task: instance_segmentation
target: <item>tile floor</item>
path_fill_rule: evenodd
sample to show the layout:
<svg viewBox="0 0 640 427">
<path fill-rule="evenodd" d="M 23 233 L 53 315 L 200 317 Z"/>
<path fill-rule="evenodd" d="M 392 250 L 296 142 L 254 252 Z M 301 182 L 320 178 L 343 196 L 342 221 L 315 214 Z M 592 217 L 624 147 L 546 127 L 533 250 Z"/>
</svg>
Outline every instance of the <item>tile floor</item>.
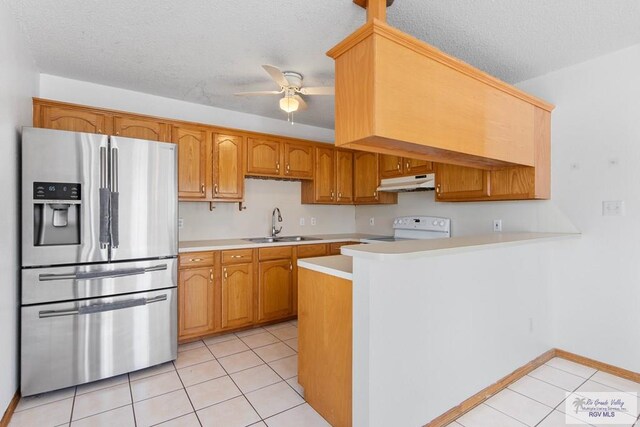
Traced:
<svg viewBox="0 0 640 427">
<path fill-rule="evenodd" d="M 568 425 L 565 420 L 565 392 L 574 392 L 578 394 L 582 391 L 587 392 L 614 391 L 637 392 L 640 397 L 640 384 L 618 377 L 560 358 L 554 358 L 528 375 L 513 383 L 506 389 L 500 392 L 449 425 L 451 427 L 562 427 L 570 425 L 580 425 L 579 421 Z M 633 417 L 629 416 L 618 426 L 640 427 L 639 413 Z"/>
<path fill-rule="evenodd" d="M 302 389 L 297 382 L 297 321 L 292 321 L 194 342 L 179 346 L 178 360 L 151 368 L 92 383 L 21 399 L 12 418 L 10 426 L 119 426 L 217 426 L 232 427 L 239 426 L 298 427 L 330 426 L 327 422 L 304 401 Z"/>
</svg>

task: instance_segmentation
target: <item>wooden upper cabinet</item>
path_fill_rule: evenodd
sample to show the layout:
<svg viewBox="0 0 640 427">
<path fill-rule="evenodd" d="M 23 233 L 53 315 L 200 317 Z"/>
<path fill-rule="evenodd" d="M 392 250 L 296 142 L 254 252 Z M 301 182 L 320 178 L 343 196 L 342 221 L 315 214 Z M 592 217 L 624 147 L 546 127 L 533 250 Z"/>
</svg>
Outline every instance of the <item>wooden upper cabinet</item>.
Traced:
<svg viewBox="0 0 640 427">
<path fill-rule="evenodd" d="M 259 271 L 258 320 L 263 321 L 276 319 L 293 314 L 293 265 L 291 259 L 282 259 L 280 260 L 264 261 L 259 263 Z"/>
<path fill-rule="evenodd" d="M 316 148 L 316 161 L 315 168 L 314 191 L 314 201 L 317 203 L 333 203 L 335 200 L 335 165 L 334 148 Z"/>
<path fill-rule="evenodd" d="M 213 134 L 213 169 L 212 198 L 215 200 L 242 200 L 244 195 L 244 174 L 243 169 L 244 147 L 244 141 L 243 136 L 223 134 Z"/>
<path fill-rule="evenodd" d="M 354 201 L 357 203 L 374 203 L 378 201 L 378 193 L 377 188 L 379 184 L 378 154 L 366 152 L 356 152 L 354 155 Z"/>
<path fill-rule="evenodd" d="M 399 177 L 403 175 L 403 169 L 404 161 L 403 157 L 383 154 L 379 156 L 379 160 L 380 174 L 381 178 L 392 178 Z"/>
<path fill-rule="evenodd" d="M 313 178 L 314 148 L 311 144 L 299 144 L 286 142 L 284 145 L 284 167 L 283 172 L 285 177 L 305 179 L 309 179 Z"/>
<path fill-rule="evenodd" d="M 440 200 L 444 201 L 458 199 L 457 200 L 487 198 L 490 194 L 490 172 L 486 170 L 454 165 L 442 164 L 437 164 L 436 169 L 435 181 L 436 187 L 436 200 Z"/>
<path fill-rule="evenodd" d="M 102 134 L 112 134 L 113 117 L 108 114 L 72 106 L 42 105 L 37 104 L 34 109 L 34 126 L 51 129 L 79 132 Z"/>
<path fill-rule="evenodd" d="M 254 319 L 254 289 L 253 285 L 254 281 L 254 275 L 253 264 L 247 263 L 245 264 L 231 265 L 223 266 L 222 270 L 221 293 L 221 302 L 222 328 L 239 327 L 253 323 Z"/>
<path fill-rule="evenodd" d="M 213 268 L 193 268 L 179 271 L 178 297 L 179 309 L 179 337 L 183 338 L 202 335 L 213 332 L 215 328 L 214 323 L 214 289 Z"/>
<path fill-rule="evenodd" d="M 206 199 L 206 169 L 207 149 L 207 140 L 209 132 L 206 129 L 198 127 L 192 127 L 174 126 L 172 130 L 172 141 L 178 145 L 178 190 L 180 199 Z"/>
<path fill-rule="evenodd" d="M 247 138 L 247 167 L 246 171 L 248 175 L 258 175 L 281 176 L 281 142 L 276 140 L 253 138 Z"/>
<path fill-rule="evenodd" d="M 353 187 L 354 187 L 353 182 L 354 173 L 353 166 L 353 152 L 342 150 L 335 150 L 335 165 L 336 173 L 335 182 L 336 190 L 335 194 L 337 203 L 342 204 L 351 204 L 354 202 Z"/>
<path fill-rule="evenodd" d="M 171 136 L 170 125 L 166 123 L 144 118 L 140 118 L 135 116 L 115 115 L 113 121 L 113 135 L 125 137 L 148 140 L 152 141 L 171 142 Z"/>
<path fill-rule="evenodd" d="M 404 164 L 403 170 L 405 175 L 417 175 L 429 173 L 432 173 L 434 169 L 432 162 L 424 160 L 417 159 L 403 158 Z"/>
</svg>

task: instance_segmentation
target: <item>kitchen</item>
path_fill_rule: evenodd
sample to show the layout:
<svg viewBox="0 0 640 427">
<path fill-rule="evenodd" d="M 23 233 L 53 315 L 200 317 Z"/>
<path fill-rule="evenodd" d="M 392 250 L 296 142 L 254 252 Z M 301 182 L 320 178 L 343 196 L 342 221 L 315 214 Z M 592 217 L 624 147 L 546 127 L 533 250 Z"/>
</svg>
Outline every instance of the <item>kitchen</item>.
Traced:
<svg viewBox="0 0 640 427">
<path fill-rule="evenodd" d="M 568 59 L 543 62 L 545 67 L 529 70 L 501 69 L 451 45 L 457 56 L 515 84 L 520 91 L 552 103 L 550 196 L 518 198 L 543 200 L 440 202 L 446 172 L 437 161 L 412 174 L 415 158 L 405 151 L 381 153 L 339 147 L 338 127 L 333 132 L 333 96 L 304 96 L 310 108 L 292 113 L 293 126 L 272 97 L 233 97 L 232 93 L 275 88 L 259 63 L 280 63 L 277 55 L 245 59 L 251 78 L 215 88 L 196 81 L 172 94 L 152 88 L 153 79 L 135 86 L 118 74 L 92 77 L 86 54 L 65 54 L 54 42 L 84 43 L 52 29 L 39 5 L 10 2 L 0 8 L 2 27 L 2 133 L 9 142 L 3 149 L 3 194 L 10 203 L 3 217 L 3 271 L 9 272 L 2 300 L 2 402 L 14 425 L 105 423 L 149 425 L 170 421 L 183 425 L 207 425 L 228 419 L 227 425 L 339 425 L 314 394 L 310 375 L 323 373 L 322 364 L 303 367 L 305 319 L 299 300 L 327 277 L 301 282 L 301 274 L 334 273 L 353 285 L 352 372 L 347 385 L 353 387 L 350 422 L 354 425 L 522 425 L 564 425 L 563 401 L 540 401 L 522 383 L 538 382 L 571 392 L 585 382 L 597 391 L 638 392 L 639 322 L 634 210 L 638 200 L 629 185 L 636 181 L 637 134 L 638 40 L 616 38 L 639 11 L 629 1 L 619 11 L 600 4 L 599 13 L 587 11 L 574 2 L 552 6 L 576 32 L 597 15 L 607 41 Z M 176 261 L 177 311 L 175 352 L 178 359 L 146 372 L 132 368 L 100 383 L 61 385 L 62 390 L 19 399 L 21 347 L 20 303 L 26 288 L 19 270 L 26 260 L 19 230 L 25 210 L 19 201 L 25 151 L 17 132 L 30 126 L 113 136 L 120 148 L 132 128 L 136 138 L 168 142 L 177 145 L 178 248 L 167 256 Z M 394 233 L 394 219 L 419 216 L 450 220 L 451 238 L 424 242 L 383 243 L 341 248 L 342 244 Z M 364 23 L 368 12 L 346 0 L 338 12 L 320 6 L 317 26 L 339 18 L 342 32 L 316 45 L 320 57 Z M 393 176 L 394 167 L 409 176 L 435 172 L 434 191 L 379 193 L 380 179 Z M 534 369 L 566 372 L 585 380 L 569 390 L 534 372 L 532 361 L 554 349 L 562 350 Z M 399 0 L 388 9 L 389 22 L 404 31 L 415 30 L 404 15 L 425 10 L 423 5 Z M 282 227 L 278 236 L 302 236 L 318 240 L 255 243 L 243 239 L 266 237 Z M 466 401 L 514 371 L 521 373 L 488 392 L 495 398 Z M 58 10 L 51 19 L 77 26 L 83 21 Z M 53 53 L 83 66 L 86 73 L 66 70 Z M 525 416 L 503 404 L 530 398 Z M 333 86 L 333 76 L 319 80 L 309 73 L 309 86 Z M 428 327 L 439 320 L 457 328 L 442 334 Z M 219 89 L 227 95 L 223 103 L 210 102 L 205 95 Z M 503 310 L 511 329 L 487 313 Z M 429 13 L 453 13 L 460 6 L 438 6 Z M 470 10 L 497 12 L 489 5 L 464 5 Z M 400 294 L 377 284 L 405 284 Z M 118 46 L 102 29 L 102 46 Z M 314 257 L 341 253 L 354 262 L 343 266 L 344 258 Z M 393 364 L 404 356 L 394 348 L 406 352 L 404 370 Z M 305 335 L 306 345 L 314 344 L 318 333 Z M 522 58 L 519 48 L 511 50 L 512 62 Z M 602 284 L 612 289 L 602 304 Z M 438 40 L 433 33 L 418 37 L 429 42 Z M 225 13 L 210 17 L 223 26 Z M 41 35 L 34 31 L 35 25 L 50 29 Z M 336 103 L 342 82 L 336 76 Z M 532 5 L 530 13 L 549 17 Z M 417 336 L 429 337 L 427 350 Z M 121 199 L 128 196 L 120 178 Z M 224 302 L 225 285 L 233 296 Z M 507 286 L 518 277 L 517 291 Z M 389 253 L 406 254 L 395 260 Z M 475 19 L 466 11 L 461 19 Z"/>
</svg>

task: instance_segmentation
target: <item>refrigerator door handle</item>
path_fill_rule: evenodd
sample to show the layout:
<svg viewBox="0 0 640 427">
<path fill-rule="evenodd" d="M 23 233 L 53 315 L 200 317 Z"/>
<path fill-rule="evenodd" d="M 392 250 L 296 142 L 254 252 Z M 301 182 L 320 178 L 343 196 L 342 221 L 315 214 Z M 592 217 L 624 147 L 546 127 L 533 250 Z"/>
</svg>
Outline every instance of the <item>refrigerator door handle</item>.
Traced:
<svg viewBox="0 0 640 427">
<path fill-rule="evenodd" d="M 72 280 L 89 280 L 98 279 L 113 278 L 136 275 L 143 274 L 150 272 L 167 270 L 167 264 L 160 264 L 158 265 L 142 268 L 133 268 L 108 271 L 83 272 L 66 274 L 39 274 L 39 282 L 49 281 Z"/>
<path fill-rule="evenodd" d="M 111 195 L 111 242 L 112 248 L 119 248 L 119 173 L 118 169 L 119 165 L 119 161 L 118 157 L 119 151 L 117 147 L 113 147 L 111 150 Z"/>
<path fill-rule="evenodd" d="M 110 199 L 110 192 L 108 186 L 108 168 L 107 147 L 101 146 L 100 149 L 100 167 L 99 208 L 100 221 L 99 222 L 99 241 L 101 249 L 107 249 L 109 242 L 109 221 Z"/>
<path fill-rule="evenodd" d="M 140 298 L 110 303 L 101 303 L 84 306 L 76 309 L 56 310 L 44 310 L 39 312 L 39 318 L 46 318 L 68 316 L 82 315 L 106 312 L 127 308 L 142 306 L 153 303 L 167 300 L 167 293 L 150 298 Z"/>
</svg>

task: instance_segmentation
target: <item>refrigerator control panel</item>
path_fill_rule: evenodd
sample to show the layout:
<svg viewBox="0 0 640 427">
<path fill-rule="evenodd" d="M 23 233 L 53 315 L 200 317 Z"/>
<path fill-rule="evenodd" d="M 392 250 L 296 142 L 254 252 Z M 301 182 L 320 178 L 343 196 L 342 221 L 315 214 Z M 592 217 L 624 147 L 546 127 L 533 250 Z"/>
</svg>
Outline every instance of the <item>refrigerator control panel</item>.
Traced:
<svg viewBox="0 0 640 427">
<path fill-rule="evenodd" d="M 50 200 L 81 200 L 81 192 L 80 190 L 81 184 L 77 183 L 65 183 L 43 182 L 34 182 L 33 187 L 33 199 Z"/>
</svg>

